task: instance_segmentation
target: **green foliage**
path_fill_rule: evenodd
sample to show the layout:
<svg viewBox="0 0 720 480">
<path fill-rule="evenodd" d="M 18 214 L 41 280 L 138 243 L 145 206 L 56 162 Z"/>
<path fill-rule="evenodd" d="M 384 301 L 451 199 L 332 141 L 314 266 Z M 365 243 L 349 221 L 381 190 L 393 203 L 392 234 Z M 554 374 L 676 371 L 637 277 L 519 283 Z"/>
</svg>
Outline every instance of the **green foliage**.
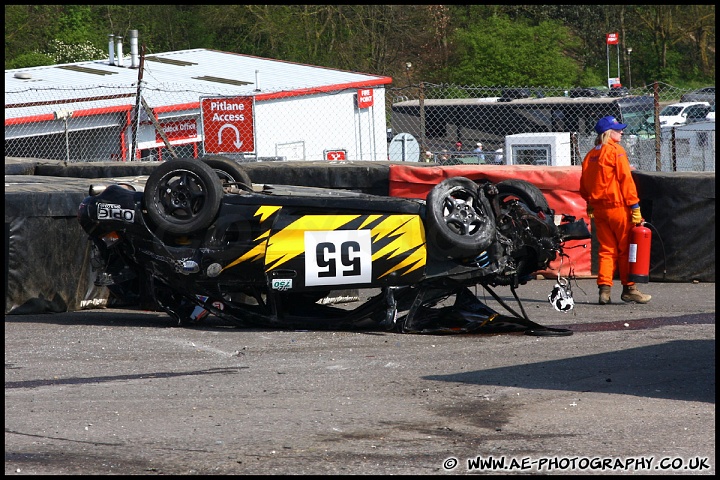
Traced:
<svg viewBox="0 0 720 480">
<path fill-rule="evenodd" d="M 580 75 L 580 66 L 570 58 L 563 54 L 563 50 L 577 48 L 577 43 L 571 36 L 567 28 L 555 21 L 544 21 L 536 26 L 528 25 L 528 22 L 519 20 L 512 21 L 506 16 L 496 16 L 481 20 L 465 29 L 457 29 L 454 38 L 456 46 L 456 64 L 448 68 L 449 81 L 453 83 L 481 85 L 534 85 L 561 86 L 574 84 Z"/>
<path fill-rule="evenodd" d="M 22 54 L 6 62 L 5 65 L 5 69 L 16 69 L 33 67 L 54 65 L 56 63 L 52 57 L 46 54 L 35 52 Z"/>
<path fill-rule="evenodd" d="M 431 99 L 456 99 L 471 98 L 473 94 L 472 94 L 466 90 L 453 85 L 437 85 L 429 88 L 426 88 L 425 93 L 426 98 Z"/>
<path fill-rule="evenodd" d="M 48 56 L 57 64 L 69 63 L 103 59 L 106 55 L 105 51 L 94 47 L 90 42 L 86 42 L 70 45 L 58 40 L 52 40 L 49 44 L 45 53 Z"/>
<path fill-rule="evenodd" d="M 57 29 L 56 34 L 56 39 L 66 44 L 73 44 L 82 45 L 90 42 L 97 37 L 97 22 L 91 6 L 87 5 L 67 5 L 58 17 L 56 25 Z"/>
<path fill-rule="evenodd" d="M 596 71 L 591 70 L 587 70 L 582 72 L 577 83 L 577 86 L 584 87 L 591 87 L 601 85 L 606 86 L 607 82 L 606 73 L 599 73 Z"/>
<path fill-rule="evenodd" d="M 681 85 L 707 85 L 715 82 L 715 5 L 438 5 L 200 5 L 109 5 L 9 5 L 5 7 L 5 66 L 43 64 L 48 60 L 34 53 L 49 52 L 54 39 L 76 50 L 52 56 L 66 62 L 101 58 L 107 55 L 108 33 L 129 38 L 129 30 L 138 30 L 141 50 L 148 54 L 194 48 L 206 48 L 394 77 L 395 83 L 416 84 L 421 81 L 440 84 L 582 86 L 607 84 L 605 33 L 620 32 L 621 74 L 624 84 L 632 61 L 632 82 L 635 87 L 659 80 Z M 86 45 L 98 47 L 104 54 L 84 50 Z M 632 58 L 625 54 L 626 47 L 633 47 Z M 404 68 L 407 61 L 414 65 L 409 72 Z"/>
</svg>

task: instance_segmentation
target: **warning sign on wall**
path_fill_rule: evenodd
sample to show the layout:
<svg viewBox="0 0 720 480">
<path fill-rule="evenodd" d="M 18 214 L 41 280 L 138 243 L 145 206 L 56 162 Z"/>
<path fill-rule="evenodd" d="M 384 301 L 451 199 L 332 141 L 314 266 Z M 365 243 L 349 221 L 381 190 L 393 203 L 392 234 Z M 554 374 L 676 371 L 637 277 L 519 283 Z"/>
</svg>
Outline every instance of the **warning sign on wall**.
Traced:
<svg viewBox="0 0 720 480">
<path fill-rule="evenodd" d="M 180 140 L 195 139 L 197 136 L 197 127 L 195 119 L 189 119 L 185 120 L 168 122 L 161 122 L 160 126 L 169 141 Z M 156 130 L 156 142 L 160 143 L 163 141 L 161 135 Z"/>
<path fill-rule="evenodd" d="M 324 156 L 325 160 L 332 161 L 342 161 L 346 160 L 347 156 L 346 150 L 342 149 L 336 149 L 332 150 L 324 150 Z"/>
<path fill-rule="evenodd" d="M 357 103 L 359 109 L 367 108 L 373 106 L 374 101 L 373 94 L 373 89 L 361 89 L 357 91 Z"/>
<path fill-rule="evenodd" d="M 220 98 L 205 98 L 201 100 L 202 123 L 204 138 L 204 152 L 209 153 L 219 154 L 228 153 L 249 153 L 254 152 L 254 126 L 253 97 L 222 97 Z"/>
</svg>

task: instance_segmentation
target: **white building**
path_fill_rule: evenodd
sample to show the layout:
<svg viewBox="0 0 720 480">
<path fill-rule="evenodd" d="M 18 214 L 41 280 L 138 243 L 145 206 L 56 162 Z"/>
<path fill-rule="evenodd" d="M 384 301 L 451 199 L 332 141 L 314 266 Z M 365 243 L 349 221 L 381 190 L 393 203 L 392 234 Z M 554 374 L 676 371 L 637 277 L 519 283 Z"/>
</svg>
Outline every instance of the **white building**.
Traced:
<svg viewBox="0 0 720 480">
<path fill-rule="evenodd" d="M 137 54 L 137 37 L 131 41 L 131 56 L 121 55 L 122 45 L 109 39 L 109 59 L 5 71 L 5 156 L 84 161 L 159 159 L 168 158 L 170 148 L 178 156 L 200 156 L 208 154 L 226 154 L 241 160 L 387 160 L 385 86 L 392 82 L 392 78 L 204 49 L 195 49 L 146 55 Z M 202 111 L 201 105 L 223 105 L 225 112 Z"/>
</svg>

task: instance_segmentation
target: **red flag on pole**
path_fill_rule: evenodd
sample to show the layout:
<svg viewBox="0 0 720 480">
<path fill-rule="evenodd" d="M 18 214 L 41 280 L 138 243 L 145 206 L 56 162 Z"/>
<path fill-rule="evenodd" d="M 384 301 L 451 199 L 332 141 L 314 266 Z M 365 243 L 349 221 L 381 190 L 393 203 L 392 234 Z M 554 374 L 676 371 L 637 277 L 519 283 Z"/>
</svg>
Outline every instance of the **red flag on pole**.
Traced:
<svg viewBox="0 0 720 480">
<path fill-rule="evenodd" d="M 606 34 L 606 41 L 607 45 L 617 45 L 619 41 L 619 36 L 617 32 L 613 33 L 610 33 Z"/>
</svg>

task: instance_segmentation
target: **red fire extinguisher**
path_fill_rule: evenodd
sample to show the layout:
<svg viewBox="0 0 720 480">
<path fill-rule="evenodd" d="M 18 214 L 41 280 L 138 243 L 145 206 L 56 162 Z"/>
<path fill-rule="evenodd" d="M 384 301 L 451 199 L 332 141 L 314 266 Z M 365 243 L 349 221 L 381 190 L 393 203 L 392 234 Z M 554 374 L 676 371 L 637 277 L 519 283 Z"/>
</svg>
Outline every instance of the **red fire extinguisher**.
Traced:
<svg viewBox="0 0 720 480">
<path fill-rule="evenodd" d="M 650 229 L 644 226 L 645 222 L 633 227 L 630 233 L 629 258 L 629 280 L 638 283 L 649 283 L 649 269 L 651 246 L 651 233 Z"/>
</svg>

